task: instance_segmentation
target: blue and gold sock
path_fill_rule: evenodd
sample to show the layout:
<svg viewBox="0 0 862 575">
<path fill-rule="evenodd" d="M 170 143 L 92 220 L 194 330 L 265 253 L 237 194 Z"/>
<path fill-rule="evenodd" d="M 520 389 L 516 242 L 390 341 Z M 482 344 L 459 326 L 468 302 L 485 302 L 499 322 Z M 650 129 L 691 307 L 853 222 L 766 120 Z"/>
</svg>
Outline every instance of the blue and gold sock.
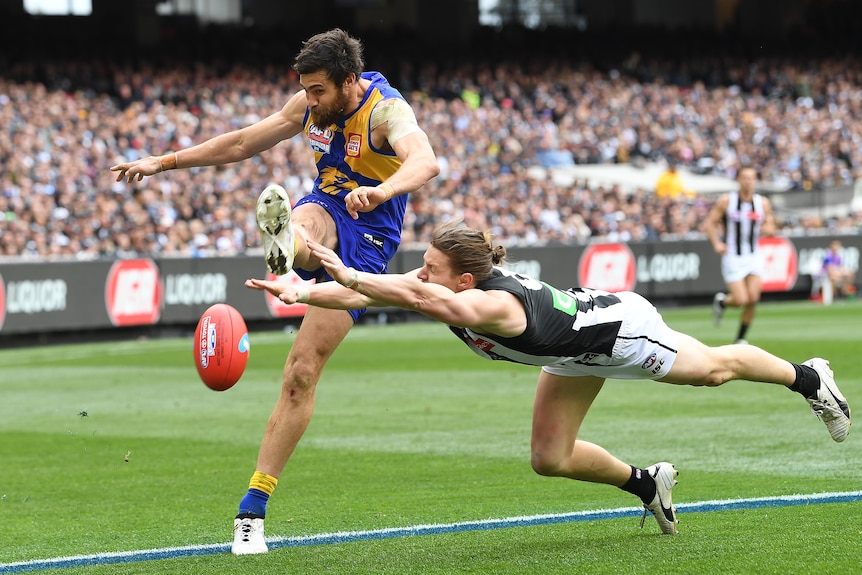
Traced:
<svg viewBox="0 0 862 575">
<path fill-rule="evenodd" d="M 266 505 L 269 498 L 277 485 L 278 479 L 260 471 L 256 471 L 251 478 L 248 491 L 241 501 L 238 513 L 237 518 L 264 518 L 266 514 Z"/>
</svg>

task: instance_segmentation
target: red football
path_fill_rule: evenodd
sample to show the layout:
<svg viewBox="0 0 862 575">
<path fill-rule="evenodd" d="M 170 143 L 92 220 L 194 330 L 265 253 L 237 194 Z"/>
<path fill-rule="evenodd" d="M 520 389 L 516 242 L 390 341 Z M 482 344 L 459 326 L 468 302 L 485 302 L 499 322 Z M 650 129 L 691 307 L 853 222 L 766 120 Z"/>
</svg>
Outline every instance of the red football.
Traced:
<svg viewBox="0 0 862 575">
<path fill-rule="evenodd" d="M 229 389 L 240 379 L 247 365 L 249 354 L 249 338 L 246 324 L 240 313 L 232 306 L 222 303 L 217 303 L 208 308 L 202 315 L 196 327 L 194 342 L 194 358 L 196 367 L 202 381 L 210 388 L 217 391 L 223 391 Z"/>
</svg>

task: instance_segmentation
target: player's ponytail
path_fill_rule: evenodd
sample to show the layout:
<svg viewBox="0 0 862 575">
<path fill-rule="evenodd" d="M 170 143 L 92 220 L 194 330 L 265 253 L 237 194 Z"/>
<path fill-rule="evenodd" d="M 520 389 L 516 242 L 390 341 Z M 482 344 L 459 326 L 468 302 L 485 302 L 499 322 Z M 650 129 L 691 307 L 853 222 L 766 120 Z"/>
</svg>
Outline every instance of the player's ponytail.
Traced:
<svg viewBox="0 0 862 575">
<path fill-rule="evenodd" d="M 470 272 L 479 283 L 491 277 L 494 266 L 500 265 L 505 261 L 506 251 L 502 245 L 493 246 L 493 236 L 488 232 L 483 232 L 464 226 L 460 220 L 455 220 L 436 229 L 430 244 L 448 256 L 452 270 L 458 273 Z"/>
</svg>

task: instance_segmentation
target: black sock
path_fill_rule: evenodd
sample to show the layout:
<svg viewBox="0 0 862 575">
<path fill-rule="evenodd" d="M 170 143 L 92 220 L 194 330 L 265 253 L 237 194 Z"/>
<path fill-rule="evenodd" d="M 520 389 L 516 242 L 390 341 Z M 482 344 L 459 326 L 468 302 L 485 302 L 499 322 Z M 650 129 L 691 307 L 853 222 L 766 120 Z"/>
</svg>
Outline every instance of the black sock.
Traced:
<svg viewBox="0 0 862 575">
<path fill-rule="evenodd" d="M 631 466 L 631 475 L 628 481 L 620 488 L 625 491 L 633 494 L 637 496 L 646 504 L 650 503 L 655 496 L 657 491 L 654 479 L 650 477 L 646 470 L 641 469 Z"/>
<path fill-rule="evenodd" d="M 738 340 L 744 339 L 746 334 L 749 327 L 749 325 L 747 324 L 740 324 L 737 339 Z"/>
<path fill-rule="evenodd" d="M 796 379 L 793 385 L 789 387 L 790 390 L 799 393 L 808 399 L 814 398 L 820 386 L 820 378 L 816 371 L 811 367 L 790 362 L 796 373 Z"/>
</svg>

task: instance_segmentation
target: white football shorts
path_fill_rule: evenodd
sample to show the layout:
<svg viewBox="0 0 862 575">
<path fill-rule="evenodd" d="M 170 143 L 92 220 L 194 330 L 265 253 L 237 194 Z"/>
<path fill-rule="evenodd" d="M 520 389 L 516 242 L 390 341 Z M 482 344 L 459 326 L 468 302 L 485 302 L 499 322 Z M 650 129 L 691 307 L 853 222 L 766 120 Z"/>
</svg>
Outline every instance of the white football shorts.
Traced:
<svg viewBox="0 0 862 575">
<path fill-rule="evenodd" d="M 722 273 L 725 283 L 739 282 L 749 275 L 762 276 L 763 263 L 761 255 L 758 251 L 757 253 L 745 255 L 725 254 L 722 257 Z"/>
<path fill-rule="evenodd" d="M 666 324 L 658 311 L 648 300 L 633 292 L 615 292 L 625 307 L 622 323 L 616 339 L 611 357 L 599 356 L 589 360 L 569 361 L 561 365 L 543 366 L 543 370 L 551 374 L 568 377 L 585 376 L 593 376 L 612 379 L 646 379 L 657 380 L 666 376 L 672 367 L 677 355 L 679 338 L 677 333 Z M 602 313 L 600 308 L 596 313 Z"/>
</svg>

